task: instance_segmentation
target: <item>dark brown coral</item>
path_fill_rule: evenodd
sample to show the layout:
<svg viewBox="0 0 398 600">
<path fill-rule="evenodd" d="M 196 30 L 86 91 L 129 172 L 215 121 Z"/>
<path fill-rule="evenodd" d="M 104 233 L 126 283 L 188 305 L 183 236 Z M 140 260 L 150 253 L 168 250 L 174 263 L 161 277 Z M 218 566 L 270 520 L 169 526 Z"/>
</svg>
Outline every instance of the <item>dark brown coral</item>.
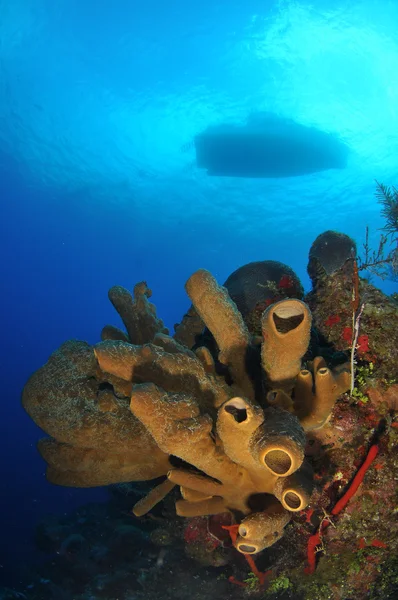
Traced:
<svg viewBox="0 0 398 600">
<path fill-rule="evenodd" d="M 398 346 L 398 307 L 397 303 L 363 278 L 355 278 L 354 269 L 355 243 L 348 236 L 334 232 L 326 232 L 315 240 L 309 255 L 308 271 L 314 287 L 305 299 L 312 312 L 314 326 L 325 342 L 336 351 L 350 352 L 352 344 L 353 310 L 352 301 L 354 288 L 357 306 L 356 315 L 363 303 L 363 309 L 361 315 L 356 359 L 360 361 L 372 362 L 375 368 L 374 374 L 390 381 L 398 378 L 398 363 L 396 357 L 396 350 Z"/>
</svg>

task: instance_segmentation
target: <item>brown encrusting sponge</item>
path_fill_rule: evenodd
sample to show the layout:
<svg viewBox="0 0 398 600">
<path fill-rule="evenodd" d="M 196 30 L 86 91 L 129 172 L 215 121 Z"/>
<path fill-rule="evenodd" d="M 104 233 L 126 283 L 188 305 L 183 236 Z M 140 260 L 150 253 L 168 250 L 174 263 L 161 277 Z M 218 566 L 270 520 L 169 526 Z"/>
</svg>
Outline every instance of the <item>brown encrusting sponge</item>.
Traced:
<svg viewBox="0 0 398 600">
<path fill-rule="evenodd" d="M 81 341 L 66 342 L 27 383 L 23 395 L 23 405 L 32 418 L 50 437 L 39 442 L 39 450 L 48 465 L 47 473 L 50 481 L 62 485 L 86 487 L 121 482 L 153 479 L 162 475 L 167 477 L 134 507 L 136 516 L 144 515 L 177 484 L 182 496 L 176 503 L 177 514 L 188 517 L 229 512 L 239 525 L 235 547 L 245 554 L 255 554 L 279 540 L 292 514 L 308 506 L 313 488 L 312 471 L 304 456 L 306 430 L 320 428 L 328 420 L 337 397 L 350 386 L 346 364 L 332 370 L 319 357 L 303 369 L 302 360 L 310 342 L 311 314 L 307 305 L 298 298 L 287 298 L 269 304 L 262 316 L 262 338 L 249 330 L 244 318 L 225 287 L 220 286 L 208 271 L 201 269 L 189 278 L 185 288 L 193 304 L 191 312 L 195 321 L 195 334 L 169 336 L 148 298 L 151 294 L 144 282 L 134 287 L 134 299 L 125 288 L 112 287 L 109 297 L 123 321 L 126 331 L 110 326 L 104 328 L 101 342 L 92 347 Z M 196 344 L 198 323 L 203 323 L 215 340 L 216 351 Z M 283 273 L 278 283 L 282 288 L 290 285 L 290 278 Z"/>
</svg>

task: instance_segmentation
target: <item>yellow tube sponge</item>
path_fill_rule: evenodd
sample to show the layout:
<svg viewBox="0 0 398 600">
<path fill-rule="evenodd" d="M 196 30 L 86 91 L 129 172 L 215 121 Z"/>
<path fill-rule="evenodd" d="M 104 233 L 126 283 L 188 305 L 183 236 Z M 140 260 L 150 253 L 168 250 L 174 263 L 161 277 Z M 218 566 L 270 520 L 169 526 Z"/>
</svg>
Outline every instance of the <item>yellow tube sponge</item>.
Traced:
<svg viewBox="0 0 398 600">
<path fill-rule="evenodd" d="M 286 477 L 298 469 L 302 464 L 304 457 L 305 436 L 298 420 L 294 415 L 278 408 L 268 408 L 263 410 L 258 406 L 253 406 L 246 399 L 236 397 L 226 402 L 218 411 L 217 430 L 227 455 L 233 460 L 247 469 L 253 479 L 260 478 L 262 490 L 264 492 L 265 469 L 269 472 L 270 492 L 273 488 L 273 477 Z"/>
<path fill-rule="evenodd" d="M 218 357 L 219 361 L 227 366 L 235 383 L 239 385 L 244 394 L 251 398 L 254 397 L 253 384 L 248 375 L 246 360 L 250 339 L 250 335 L 241 314 L 229 296 L 228 291 L 217 283 L 216 279 L 206 269 L 200 269 L 189 278 L 186 284 L 186 290 L 197 312 L 213 335 L 218 345 L 220 352 Z"/>
<path fill-rule="evenodd" d="M 141 499 L 134 505 L 133 509 L 133 513 L 137 516 L 142 516 L 148 512 L 157 504 L 166 497 L 166 495 L 174 488 L 174 484 L 167 479 L 161 483 L 151 490 L 145 497 Z"/>
<path fill-rule="evenodd" d="M 106 448 L 91 448 L 59 442 L 52 438 L 44 438 L 38 441 L 38 451 L 47 464 L 46 478 L 52 483 L 57 485 L 86 488 L 134 481 L 144 481 L 156 478 L 166 474 L 170 467 L 168 455 L 160 451 L 146 431 L 142 431 L 140 435 L 135 434 L 129 448 L 112 451 Z M 145 450 L 150 448 L 150 454 Z"/>
<path fill-rule="evenodd" d="M 134 385 L 131 401 L 131 409 L 151 434 L 162 451 L 178 457 L 188 463 L 186 468 L 172 468 L 168 473 L 168 478 L 172 483 L 180 486 L 183 498 L 176 503 L 177 513 L 182 516 L 197 516 L 228 511 L 238 511 L 245 515 L 260 511 L 268 504 L 270 495 L 274 495 L 279 479 L 287 480 L 303 463 L 305 438 L 297 417 L 280 409 L 272 408 L 264 410 L 243 397 L 235 397 L 227 401 L 219 408 L 215 436 L 213 430 L 213 423 L 209 416 L 201 413 L 198 403 L 189 395 L 166 392 L 153 384 Z M 297 510 L 293 500 L 294 489 L 304 499 L 301 478 L 296 483 L 291 479 L 289 489 L 292 508 L 285 501 L 285 506 L 290 510 Z"/>
<path fill-rule="evenodd" d="M 271 305 L 264 311 L 262 319 L 262 328 L 263 340 L 261 352 L 262 364 L 264 370 L 273 387 L 290 388 L 301 367 L 301 360 L 307 350 L 310 341 L 311 315 L 309 308 L 304 302 L 296 299 L 286 299 Z"/>
<path fill-rule="evenodd" d="M 290 514 L 283 508 L 279 502 L 274 499 L 270 499 L 265 510 L 261 512 L 256 512 L 251 514 L 243 519 L 239 526 L 237 539 L 234 546 L 241 552 L 245 554 L 255 554 L 277 542 L 283 535 L 285 526 L 290 520 Z"/>
<path fill-rule="evenodd" d="M 133 387 L 130 407 L 133 413 L 149 431 L 163 451 L 180 458 L 204 472 L 209 477 L 219 480 L 226 475 L 232 478 L 239 473 L 240 468 L 224 455 L 221 449 L 215 443 L 211 434 L 213 426 L 212 418 L 207 414 L 200 414 L 199 405 L 193 397 L 187 394 L 169 393 L 152 384 L 141 384 Z M 176 483 L 180 485 L 186 485 L 186 483 L 180 483 L 172 479 Z M 202 491 L 202 485 L 200 485 L 197 491 Z M 206 482 L 211 482 L 206 477 Z"/>
<path fill-rule="evenodd" d="M 200 400 L 201 406 L 210 410 L 225 401 L 229 396 L 227 386 L 217 378 L 209 376 L 201 361 L 192 352 L 187 349 L 183 352 L 178 351 L 178 343 L 170 337 L 170 345 L 167 345 L 167 352 L 163 347 L 152 344 L 137 346 L 123 342 L 108 340 L 94 345 L 94 352 L 101 370 L 116 376 L 121 379 L 135 383 L 142 382 L 150 382 L 160 386 L 167 391 L 189 393 Z M 160 343 L 165 344 L 164 336 Z"/>
<path fill-rule="evenodd" d="M 299 419 L 302 427 L 306 431 L 315 430 L 321 428 L 329 419 L 335 403 L 338 397 L 343 393 L 349 389 L 351 379 L 349 363 L 346 363 L 333 370 L 328 368 L 323 358 L 318 357 L 313 360 L 312 372 L 307 369 L 301 370 L 297 378 L 294 390 L 294 403 L 295 413 Z"/>
<path fill-rule="evenodd" d="M 129 399 L 121 396 L 98 368 L 92 348 L 84 342 L 68 341 L 52 354 L 47 363 L 32 375 L 23 390 L 22 401 L 24 408 L 32 418 L 51 438 L 39 441 L 39 451 L 48 464 L 47 475 L 49 480 L 60 485 L 88 487 L 126 481 L 151 479 L 167 473 L 170 467 L 168 455 L 162 452 L 150 434 L 136 417 L 129 411 Z"/>
<path fill-rule="evenodd" d="M 287 477 L 278 479 L 274 489 L 274 493 L 285 509 L 292 512 L 297 512 L 303 510 L 308 504 L 313 491 L 313 474 L 311 466 L 308 462 L 303 462 L 301 468 Z"/>
<path fill-rule="evenodd" d="M 129 337 L 124 331 L 119 328 L 115 327 L 111 325 L 106 325 L 101 332 L 101 338 L 103 341 L 108 340 L 112 340 L 116 341 L 117 340 L 127 342 L 129 342 Z"/>
<path fill-rule="evenodd" d="M 144 281 L 135 285 L 133 298 L 129 291 L 121 286 L 115 286 L 110 289 L 108 295 L 109 299 L 120 316 L 127 331 L 129 341 L 133 344 L 144 344 L 152 341 L 157 332 L 168 333 L 161 319 L 157 319 L 155 305 L 151 303 L 148 299 L 153 294 Z M 102 336 L 104 340 L 106 337 L 106 329 Z"/>
<path fill-rule="evenodd" d="M 314 359 L 312 372 L 300 367 L 309 342 L 312 317 L 306 304 L 296 299 L 285 299 L 268 307 L 261 318 L 263 338 L 256 344 L 226 288 L 222 287 L 208 271 L 201 269 L 189 278 L 185 287 L 193 305 L 174 338 L 168 335 L 149 300 L 150 291 L 144 282 L 134 287 L 134 299 L 125 288 L 117 287 L 110 289 L 109 297 L 123 320 L 127 333 L 109 325 L 103 331 L 103 341 L 92 347 L 81 342 L 67 342 L 50 359 L 48 364 L 33 375 L 23 392 L 23 404 L 28 413 L 51 437 L 39 443 L 39 451 L 46 461 L 48 478 L 59 485 L 88 486 L 155 478 L 162 475 L 167 477 L 133 508 L 137 516 L 142 516 L 177 485 L 182 497 L 176 503 L 177 515 L 197 516 L 230 512 L 241 522 L 236 547 L 243 553 L 255 553 L 271 545 L 280 538 L 291 513 L 306 508 L 312 492 L 312 475 L 304 459 L 305 429 L 315 429 L 326 423 L 337 397 L 349 384 L 349 372 L 343 367 L 330 371 L 322 359 Z M 214 337 L 208 347 L 197 347 L 198 340 L 211 338 L 197 335 L 206 326 Z"/>
</svg>

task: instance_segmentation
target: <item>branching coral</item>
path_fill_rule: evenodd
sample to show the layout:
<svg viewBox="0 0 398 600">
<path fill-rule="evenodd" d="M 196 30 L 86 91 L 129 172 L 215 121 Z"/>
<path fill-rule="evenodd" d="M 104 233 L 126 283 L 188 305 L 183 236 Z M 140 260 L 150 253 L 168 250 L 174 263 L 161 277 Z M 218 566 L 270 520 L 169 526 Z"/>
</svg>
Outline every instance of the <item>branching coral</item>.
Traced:
<svg viewBox="0 0 398 600">
<path fill-rule="evenodd" d="M 376 191 L 376 197 L 378 201 L 382 206 L 382 215 L 385 219 L 385 223 L 384 230 L 390 235 L 395 236 L 398 232 L 398 189 L 393 186 L 391 187 L 378 182 L 375 183 L 377 184 Z"/>
<path fill-rule="evenodd" d="M 270 305 L 262 316 L 262 343 L 252 336 L 241 314 L 225 288 L 220 286 L 208 271 L 199 270 L 190 277 L 185 287 L 193 305 L 193 312 L 211 332 L 218 346 L 216 358 L 204 345 L 194 352 L 179 340 L 169 336 L 149 299 L 150 292 L 144 283 L 135 287 L 133 299 L 125 288 L 111 288 L 110 298 L 122 319 L 128 333 L 109 326 L 103 330 L 102 341 L 91 348 L 82 342 L 67 342 L 28 382 L 24 390 L 23 404 L 36 423 L 52 437 L 39 443 L 40 452 L 48 464 L 48 475 L 51 481 L 63 485 L 85 486 L 152 478 L 166 473 L 168 477 L 133 509 L 138 516 L 144 514 L 177 484 L 183 497 L 176 504 L 177 515 L 192 516 L 230 512 L 240 523 L 235 546 L 243 553 L 255 553 L 271 545 L 281 537 L 292 512 L 301 510 L 308 504 L 312 489 L 311 469 L 304 459 L 305 430 L 320 428 L 328 419 L 336 399 L 349 386 L 349 375 L 344 366 L 333 373 L 320 358 L 313 361 L 312 371 L 300 367 L 309 342 L 311 315 L 306 304 L 297 299 L 285 299 Z M 221 375 L 217 364 L 225 366 Z"/>
</svg>

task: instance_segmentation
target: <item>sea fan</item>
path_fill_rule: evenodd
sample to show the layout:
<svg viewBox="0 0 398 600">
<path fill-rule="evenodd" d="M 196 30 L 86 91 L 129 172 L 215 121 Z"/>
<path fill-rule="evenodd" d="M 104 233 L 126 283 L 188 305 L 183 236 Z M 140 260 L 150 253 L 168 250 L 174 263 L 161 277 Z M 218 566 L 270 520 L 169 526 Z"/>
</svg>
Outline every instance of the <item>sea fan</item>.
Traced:
<svg viewBox="0 0 398 600">
<path fill-rule="evenodd" d="M 383 229 L 389 234 L 393 235 L 398 232 L 398 189 L 393 186 L 388 186 L 376 181 L 376 193 L 375 193 L 377 200 L 382 206 L 382 215 L 385 219 L 386 223 Z"/>
</svg>

